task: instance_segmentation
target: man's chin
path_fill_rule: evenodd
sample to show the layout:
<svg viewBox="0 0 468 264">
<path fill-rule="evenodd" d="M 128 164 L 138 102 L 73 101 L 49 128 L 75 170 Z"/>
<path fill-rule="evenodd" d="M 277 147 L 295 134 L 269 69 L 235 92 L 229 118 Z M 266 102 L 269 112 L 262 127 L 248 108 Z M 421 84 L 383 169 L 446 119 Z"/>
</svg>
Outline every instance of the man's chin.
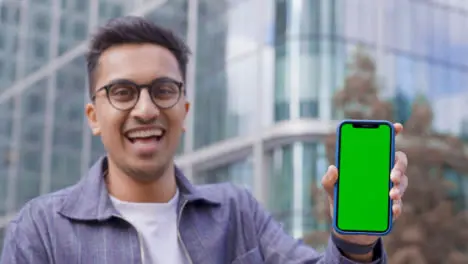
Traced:
<svg viewBox="0 0 468 264">
<path fill-rule="evenodd" d="M 167 175 L 167 169 L 173 164 L 160 164 L 160 160 L 158 161 L 151 159 L 145 159 L 143 160 L 138 160 L 137 162 L 130 164 L 128 171 L 130 175 L 129 176 L 138 181 L 143 182 L 152 182 L 157 181 L 165 175 Z"/>
</svg>

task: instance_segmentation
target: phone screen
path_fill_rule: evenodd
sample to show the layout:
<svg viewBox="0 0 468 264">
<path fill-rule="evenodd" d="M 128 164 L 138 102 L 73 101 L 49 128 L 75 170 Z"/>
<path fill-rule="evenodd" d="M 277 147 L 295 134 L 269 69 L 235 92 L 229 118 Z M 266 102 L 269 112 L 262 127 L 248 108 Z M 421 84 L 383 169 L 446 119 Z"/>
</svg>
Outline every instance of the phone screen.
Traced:
<svg viewBox="0 0 468 264">
<path fill-rule="evenodd" d="M 392 163 L 392 151 L 393 131 L 389 124 L 382 123 L 368 124 L 364 123 L 360 124 L 345 123 L 340 127 L 338 157 L 339 176 L 337 185 L 336 222 L 337 228 L 345 232 L 358 232 L 379 233 L 386 232 L 390 226 L 390 201 L 389 193 L 391 186 L 390 175 Z"/>
</svg>

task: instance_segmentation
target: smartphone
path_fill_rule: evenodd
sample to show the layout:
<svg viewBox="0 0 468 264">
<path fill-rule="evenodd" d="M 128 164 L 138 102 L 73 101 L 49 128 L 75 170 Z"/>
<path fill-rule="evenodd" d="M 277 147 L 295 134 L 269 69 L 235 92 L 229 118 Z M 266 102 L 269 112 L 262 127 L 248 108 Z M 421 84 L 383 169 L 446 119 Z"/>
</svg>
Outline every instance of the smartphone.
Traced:
<svg viewBox="0 0 468 264">
<path fill-rule="evenodd" d="M 392 201 L 389 194 L 392 187 L 390 176 L 391 171 L 394 165 L 395 153 L 395 133 L 393 124 L 387 121 L 379 120 L 345 120 L 337 126 L 336 159 L 336 165 L 338 169 L 338 178 L 334 192 L 334 213 L 333 224 L 335 231 L 341 234 L 386 235 L 392 230 Z"/>
</svg>

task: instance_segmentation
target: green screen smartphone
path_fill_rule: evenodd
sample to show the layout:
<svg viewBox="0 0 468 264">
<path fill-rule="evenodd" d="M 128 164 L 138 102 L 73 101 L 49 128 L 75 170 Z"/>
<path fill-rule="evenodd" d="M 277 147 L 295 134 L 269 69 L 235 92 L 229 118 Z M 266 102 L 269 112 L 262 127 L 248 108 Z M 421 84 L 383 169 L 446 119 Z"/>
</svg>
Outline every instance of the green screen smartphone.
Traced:
<svg viewBox="0 0 468 264">
<path fill-rule="evenodd" d="M 390 178 L 390 173 L 394 163 L 394 142 L 395 134 L 393 124 L 386 121 L 374 120 L 345 120 L 337 127 L 336 163 L 338 170 L 338 179 L 335 186 L 334 199 L 334 215 L 333 222 L 334 228 L 338 233 L 345 234 L 385 235 L 389 233 L 392 227 L 392 201 L 389 195 L 392 185 Z"/>
</svg>

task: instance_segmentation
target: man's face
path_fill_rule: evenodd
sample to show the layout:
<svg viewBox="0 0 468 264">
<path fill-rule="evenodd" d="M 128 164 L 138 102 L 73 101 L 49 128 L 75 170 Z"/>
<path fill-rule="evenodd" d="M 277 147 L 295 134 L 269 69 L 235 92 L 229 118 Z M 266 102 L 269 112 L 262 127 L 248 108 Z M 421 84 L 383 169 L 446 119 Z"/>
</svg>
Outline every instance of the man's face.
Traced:
<svg viewBox="0 0 468 264">
<path fill-rule="evenodd" d="M 176 58 L 165 48 L 150 44 L 126 44 L 113 47 L 107 50 L 101 55 L 94 77 L 95 89 L 96 93 L 94 103 L 86 105 L 86 114 L 94 135 L 100 135 L 111 162 L 127 174 L 139 180 L 147 181 L 156 180 L 168 166 L 172 165 L 172 161 L 178 146 L 181 135 L 184 129 L 184 121 L 190 105 L 183 94 L 173 107 L 161 109 L 153 101 L 155 96 L 150 94 L 150 89 L 143 89 L 134 107 L 127 110 L 117 109 L 107 98 L 106 90 L 98 90 L 110 83 L 128 81 L 140 85 L 149 84 L 156 80 L 167 79 L 182 82 L 182 76 Z M 124 98 L 130 93 L 115 91 L 116 95 Z"/>
</svg>

